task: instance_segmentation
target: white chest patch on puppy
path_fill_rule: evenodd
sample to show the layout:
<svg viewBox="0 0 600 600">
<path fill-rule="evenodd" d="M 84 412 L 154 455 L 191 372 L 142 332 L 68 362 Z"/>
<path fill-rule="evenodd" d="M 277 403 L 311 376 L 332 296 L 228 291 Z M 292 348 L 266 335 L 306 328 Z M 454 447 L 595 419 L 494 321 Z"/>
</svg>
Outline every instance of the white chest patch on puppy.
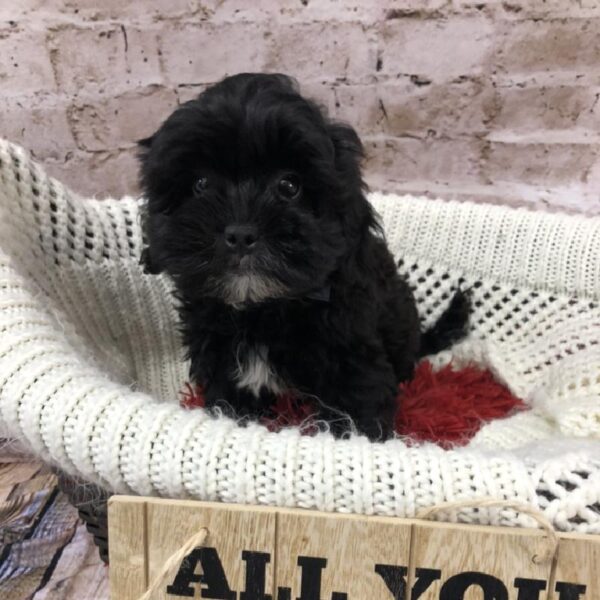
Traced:
<svg viewBox="0 0 600 600">
<path fill-rule="evenodd" d="M 283 387 L 281 381 L 268 361 L 268 348 L 262 345 L 248 347 L 238 350 L 236 379 L 238 388 L 245 388 L 251 391 L 254 395 L 258 397 L 263 387 L 276 394 L 282 391 Z"/>
</svg>

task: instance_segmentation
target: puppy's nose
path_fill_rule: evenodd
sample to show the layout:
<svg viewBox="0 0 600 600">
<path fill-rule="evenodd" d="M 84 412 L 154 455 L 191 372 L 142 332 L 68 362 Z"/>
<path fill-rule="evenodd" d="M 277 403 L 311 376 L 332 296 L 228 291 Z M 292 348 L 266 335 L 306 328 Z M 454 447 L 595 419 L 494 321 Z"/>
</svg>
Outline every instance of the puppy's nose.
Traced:
<svg viewBox="0 0 600 600">
<path fill-rule="evenodd" d="M 230 225 L 226 227 L 224 233 L 226 245 L 230 250 L 245 253 L 250 252 L 255 245 L 258 239 L 258 231 L 256 226 L 252 225 L 239 225 Z"/>
</svg>

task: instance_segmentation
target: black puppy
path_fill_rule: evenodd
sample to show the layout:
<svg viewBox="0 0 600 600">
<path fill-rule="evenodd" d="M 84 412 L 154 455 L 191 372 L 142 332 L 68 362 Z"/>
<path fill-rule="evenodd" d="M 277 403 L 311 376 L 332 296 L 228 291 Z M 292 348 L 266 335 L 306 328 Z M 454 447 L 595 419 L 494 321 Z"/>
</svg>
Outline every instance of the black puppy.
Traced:
<svg viewBox="0 0 600 600">
<path fill-rule="evenodd" d="M 466 316 L 464 297 L 458 297 L 437 326 L 429 348 L 423 349 L 415 302 L 407 283 L 399 277 L 366 194 L 361 172 L 362 145 L 353 128 L 328 120 L 314 103 L 300 96 L 292 79 L 279 74 L 241 74 L 227 78 L 176 110 L 152 137 L 141 142 L 142 184 L 148 200 L 143 217 L 147 245 L 144 257 L 151 272 L 165 271 L 174 279 L 180 300 L 184 339 L 191 359 L 191 379 L 204 387 L 208 407 L 224 401 L 241 417 L 265 415 L 279 393 L 289 391 L 317 400 L 321 415 L 338 435 L 350 428 L 349 414 L 357 429 L 375 440 L 392 435 L 398 383 L 411 377 L 416 360 L 425 350 L 436 350 L 451 342 L 464 327 Z"/>
</svg>

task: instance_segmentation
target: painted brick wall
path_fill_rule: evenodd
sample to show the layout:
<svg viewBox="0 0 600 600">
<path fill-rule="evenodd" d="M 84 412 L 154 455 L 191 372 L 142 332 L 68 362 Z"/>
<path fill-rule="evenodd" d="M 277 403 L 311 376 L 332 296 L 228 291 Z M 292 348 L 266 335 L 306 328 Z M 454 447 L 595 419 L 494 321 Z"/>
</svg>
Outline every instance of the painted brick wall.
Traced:
<svg viewBox="0 0 600 600">
<path fill-rule="evenodd" d="M 368 149 L 367 176 L 372 186 L 400 191 L 600 213 L 600 0 L 0 0 L 0 134 L 24 145 L 56 175 L 83 193 L 101 196 L 136 192 L 135 140 L 150 133 L 177 103 L 187 100 L 224 75 L 245 70 L 278 70 L 297 76 L 305 92 L 321 101 L 336 116 L 356 125 Z"/>
</svg>

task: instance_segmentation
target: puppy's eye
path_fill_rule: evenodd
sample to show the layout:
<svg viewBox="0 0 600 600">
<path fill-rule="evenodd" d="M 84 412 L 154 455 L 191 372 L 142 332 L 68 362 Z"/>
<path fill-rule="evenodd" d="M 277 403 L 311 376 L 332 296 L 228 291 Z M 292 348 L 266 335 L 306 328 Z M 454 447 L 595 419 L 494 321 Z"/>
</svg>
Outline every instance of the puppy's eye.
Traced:
<svg viewBox="0 0 600 600">
<path fill-rule="evenodd" d="M 300 193 L 301 189 L 301 183 L 300 178 L 296 175 L 292 174 L 288 174 L 280 179 L 277 185 L 277 188 L 279 195 L 288 200 L 292 200 L 298 197 Z"/>
<path fill-rule="evenodd" d="M 209 185 L 209 181 L 207 177 L 203 176 L 195 181 L 193 188 L 194 194 L 197 196 L 201 196 L 205 192 Z"/>
</svg>

